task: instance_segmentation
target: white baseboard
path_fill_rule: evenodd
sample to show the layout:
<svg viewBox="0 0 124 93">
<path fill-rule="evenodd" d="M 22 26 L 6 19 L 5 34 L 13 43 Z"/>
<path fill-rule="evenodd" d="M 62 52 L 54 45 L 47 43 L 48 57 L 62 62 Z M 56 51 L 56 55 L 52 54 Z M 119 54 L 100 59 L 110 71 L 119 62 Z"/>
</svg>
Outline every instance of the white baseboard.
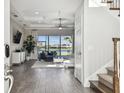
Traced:
<svg viewBox="0 0 124 93">
<path fill-rule="evenodd" d="M 87 80 L 86 78 L 84 82 L 84 87 L 90 87 L 89 79 L 90 80 L 98 80 L 98 78 L 97 74 L 102 73 L 107 73 L 106 67 L 114 66 L 113 65 L 113 60 L 112 60 L 105 65 L 99 69 L 94 73 L 88 77 L 87 76 Z"/>
</svg>

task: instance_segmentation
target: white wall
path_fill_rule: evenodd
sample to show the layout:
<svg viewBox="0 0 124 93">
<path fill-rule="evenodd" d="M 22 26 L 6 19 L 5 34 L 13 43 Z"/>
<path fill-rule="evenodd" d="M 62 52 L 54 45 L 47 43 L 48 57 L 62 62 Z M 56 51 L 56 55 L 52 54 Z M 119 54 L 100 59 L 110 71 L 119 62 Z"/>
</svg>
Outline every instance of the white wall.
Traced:
<svg viewBox="0 0 124 93">
<path fill-rule="evenodd" d="M 88 81 L 87 79 L 92 76 L 95 72 L 108 63 L 113 59 L 113 45 L 112 38 L 115 37 L 119 37 L 120 30 L 119 25 L 120 27 L 119 21 L 120 23 L 119 19 L 117 19 L 108 13 L 103 7 L 89 8 L 88 5 L 88 0 L 85 0 L 84 7 L 84 82 L 85 80 L 84 86 L 90 86 L 88 85 Z"/>
<path fill-rule="evenodd" d="M 24 37 L 24 28 L 14 20 L 11 18 L 10 21 L 10 30 L 11 34 L 10 36 L 11 42 L 10 43 L 11 47 L 10 45 L 11 49 L 11 55 L 12 53 L 12 52 L 16 50 L 17 49 L 21 49 L 23 45 Z M 15 32 L 20 31 L 22 34 L 22 36 L 19 44 L 17 44 L 13 43 L 13 36 L 17 33 Z"/>
</svg>

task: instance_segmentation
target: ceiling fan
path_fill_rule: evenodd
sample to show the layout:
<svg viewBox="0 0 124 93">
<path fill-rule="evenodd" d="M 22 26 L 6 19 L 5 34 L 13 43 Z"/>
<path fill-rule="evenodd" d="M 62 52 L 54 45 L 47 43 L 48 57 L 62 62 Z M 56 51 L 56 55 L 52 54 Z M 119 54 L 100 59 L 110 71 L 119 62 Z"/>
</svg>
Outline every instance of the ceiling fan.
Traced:
<svg viewBox="0 0 124 93">
<path fill-rule="evenodd" d="M 67 21 L 71 21 L 69 19 L 65 18 L 62 17 L 61 12 L 60 10 L 58 13 L 58 18 L 54 19 L 54 21 L 58 21 L 59 22 L 58 25 L 54 26 L 56 27 L 60 30 L 62 30 L 64 28 L 71 28 L 69 27 L 70 23 L 68 25 L 66 22 L 66 25 L 62 22 Z"/>
<path fill-rule="evenodd" d="M 59 30 L 62 30 L 62 22 L 61 24 L 62 18 L 59 18 L 60 23 L 59 26 Z"/>
<path fill-rule="evenodd" d="M 62 21 L 65 21 L 69 19 L 61 18 L 62 17 L 58 18 L 57 19 L 59 23 L 59 24 L 54 27 L 56 27 L 60 30 L 64 29 L 65 28 L 72 28 L 68 26 L 70 25 L 66 24 L 67 25 L 63 24 L 62 25 Z"/>
</svg>

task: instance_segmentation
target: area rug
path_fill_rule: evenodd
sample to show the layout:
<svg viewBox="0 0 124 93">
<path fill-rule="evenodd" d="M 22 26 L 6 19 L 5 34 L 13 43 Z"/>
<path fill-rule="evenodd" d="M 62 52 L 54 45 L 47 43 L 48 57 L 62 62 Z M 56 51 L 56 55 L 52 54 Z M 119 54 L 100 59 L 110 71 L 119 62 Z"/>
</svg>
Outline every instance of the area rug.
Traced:
<svg viewBox="0 0 124 93">
<path fill-rule="evenodd" d="M 32 66 L 31 68 L 64 68 L 64 65 L 62 64 L 58 64 L 57 62 L 57 64 L 53 62 L 49 62 L 41 61 L 36 61 Z"/>
</svg>

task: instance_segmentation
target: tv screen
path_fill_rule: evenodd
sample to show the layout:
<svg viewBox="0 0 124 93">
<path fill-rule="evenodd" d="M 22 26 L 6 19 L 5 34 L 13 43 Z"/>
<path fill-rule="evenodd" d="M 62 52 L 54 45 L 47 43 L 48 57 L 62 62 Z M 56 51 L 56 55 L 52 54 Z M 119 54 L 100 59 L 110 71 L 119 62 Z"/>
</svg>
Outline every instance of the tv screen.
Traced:
<svg viewBox="0 0 124 93">
<path fill-rule="evenodd" d="M 22 33 L 18 31 L 17 32 L 15 36 L 14 34 L 14 43 L 15 43 L 19 44 L 21 39 Z"/>
</svg>

